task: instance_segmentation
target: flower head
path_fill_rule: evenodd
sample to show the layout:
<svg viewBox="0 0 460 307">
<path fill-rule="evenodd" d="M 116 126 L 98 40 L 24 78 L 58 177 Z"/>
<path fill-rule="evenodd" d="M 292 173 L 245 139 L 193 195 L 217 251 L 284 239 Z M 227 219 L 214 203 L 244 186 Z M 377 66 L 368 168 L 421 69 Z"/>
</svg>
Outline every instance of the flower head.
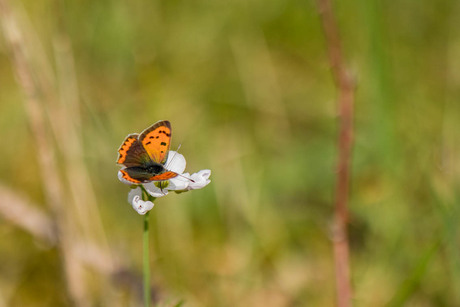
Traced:
<svg viewBox="0 0 460 307">
<path fill-rule="evenodd" d="M 153 198 L 163 197 L 171 191 L 178 193 L 180 193 L 196 189 L 201 189 L 210 183 L 210 179 L 211 171 L 207 169 L 191 174 L 187 173 L 183 173 L 186 166 L 186 161 L 183 155 L 175 151 L 170 151 L 165 166 L 168 170 L 178 174 L 178 176 L 165 181 L 154 181 L 142 184 L 143 187 L 148 194 Z M 142 189 L 139 185 L 131 190 L 128 196 L 128 200 L 137 212 L 142 215 L 152 209 L 154 205 L 152 201 L 146 201 L 142 200 Z M 124 179 L 120 170 L 118 173 L 118 177 L 120 181 L 126 184 L 133 185 L 132 183 Z"/>
</svg>

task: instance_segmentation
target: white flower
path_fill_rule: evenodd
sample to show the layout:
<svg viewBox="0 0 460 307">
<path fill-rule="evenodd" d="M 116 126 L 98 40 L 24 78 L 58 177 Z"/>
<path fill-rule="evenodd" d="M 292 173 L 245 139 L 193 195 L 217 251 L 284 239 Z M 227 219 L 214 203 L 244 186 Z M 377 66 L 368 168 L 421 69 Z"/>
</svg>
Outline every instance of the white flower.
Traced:
<svg viewBox="0 0 460 307">
<path fill-rule="evenodd" d="M 189 173 L 181 174 L 187 179 L 183 179 L 189 184 L 183 189 L 176 189 L 180 191 L 175 191 L 178 192 L 199 189 L 203 188 L 211 182 L 209 178 L 211 174 L 211 170 L 205 169 L 191 175 Z"/>
<path fill-rule="evenodd" d="M 154 203 L 150 201 L 146 201 L 142 200 L 140 195 L 135 195 L 138 193 L 131 193 L 135 191 L 133 190 L 129 193 L 128 197 L 128 201 L 132 204 L 132 206 L 140 215 L 144 215 L 153 208 L 154 204 Z"/>
<path fill-rule="evenodd" d="M 157 198 L 167 195 L 171 191 L 175 191 L 176 193 L 180 193 L 196 189 L 201 189 L 211 182 L 209 178 L 211 174 L 211 170 L 206 169 L 190 175 L 189 173 L 183 173 L 186 166 L 186 161 L 183 155 L 174 151 L 170 151 L 165 166 L 168 170 L 176 173 L 179 175 L 166 181 L 154 181 L 142 184 L 145 189 L 152 197 Z M 149 201 L 142 201 L 142 190 L 139 186 L 129 191 L 128 200 L 139 214 L 144 214 L 153 208 L 153 203 Z M 132 183 L 122 178 L 121 172 L 118 172 L 118 177 L 120 181 L 126 184 L 132 185 Z"/>
</svg>

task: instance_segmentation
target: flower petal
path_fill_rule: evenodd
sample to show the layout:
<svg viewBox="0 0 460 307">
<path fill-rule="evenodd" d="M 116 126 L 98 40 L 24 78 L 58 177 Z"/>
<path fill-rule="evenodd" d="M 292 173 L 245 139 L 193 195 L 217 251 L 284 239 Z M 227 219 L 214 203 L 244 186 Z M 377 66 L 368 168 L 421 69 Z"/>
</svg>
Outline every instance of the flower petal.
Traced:
<svg viewBox="0 0 460 307">
<path fill-rule="evenodd" d="M 143 185 L 147 192 L 152 196 L 156 198 L 161 197 L 162 197 L 168 194 L 168 188 L 161 189 L 156 186 L 155 183 L 155 182 L 144 183 Z"/>
<path fill-rule="evenodd" d="M 178 176 L 169 180 L 170 184 L 167 188 L 169 190 L 175 190 L 173 191 L 180 190 L 186 190 L 190 182 L 190 175 L 187 173 L 185 173 Z"/>
<path fill-rule="evenodd" d="M 139 215 L 144 215 L 153 208 L 154 205 L 153 202 L 149 201 L 143 201 L 138 194 L 133 197 L 132 204 L 133 207 Z"/>
<path fill-rule="evenodd" d="M 135 196 L 139 196 L 139 198 L 142 198 L 142 191 L 140 187 L 136 187 L 138 188 L 133 189 L 132 188 L 128 194 L 128 201 L 131 205 L 133 202 L 133 200 Z"/>
<path fill-rule="evenodd" d="M 211 170 L 205 169 L 191 175 L 190 177 L 193 181 L 190 182 L 188 186 L 188 190 L 199 189 L 203 188 L 204 187 L 210 183 L 211 181 L 209 178 L 211 174 Z"/>
<path fill-rule="evenodd" d="M 168 157 L 165 166 L 168 170 L 181 174 L 183 173 L 186 167 L 186 162 L 185 157 L 181 154 L 175 151 L 169 151 Z"/>
</svg>

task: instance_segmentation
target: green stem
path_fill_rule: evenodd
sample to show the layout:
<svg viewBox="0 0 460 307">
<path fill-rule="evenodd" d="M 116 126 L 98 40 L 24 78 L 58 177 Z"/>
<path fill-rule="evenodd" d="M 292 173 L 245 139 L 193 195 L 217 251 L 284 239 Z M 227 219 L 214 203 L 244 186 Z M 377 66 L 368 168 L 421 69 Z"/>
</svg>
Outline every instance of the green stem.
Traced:
<svg viewBox="0 0 460 307">
<path fill-rule="evenodd" d="M 144 286 L 143 284 L 144 298 L 144 307 L 150 307 L 151 302 L 150 267 L 149 244 L 149 211 L 144 215 L 143 246 L 143 280 Z M 142 194 L 142 199 L 145 201 L 150 201 L 152 202 L 156 199 L 150 195 L 141 184 Z"/>
<path fill-rule="evenodd" d="M 151 298 L 150 283 L 150 269 L 149 246 L 149 211 L 144 216 L 144 221 L 143 244 L 143 266 L 144 298 L 144 307 L 150 307 Z"/>
</svg>

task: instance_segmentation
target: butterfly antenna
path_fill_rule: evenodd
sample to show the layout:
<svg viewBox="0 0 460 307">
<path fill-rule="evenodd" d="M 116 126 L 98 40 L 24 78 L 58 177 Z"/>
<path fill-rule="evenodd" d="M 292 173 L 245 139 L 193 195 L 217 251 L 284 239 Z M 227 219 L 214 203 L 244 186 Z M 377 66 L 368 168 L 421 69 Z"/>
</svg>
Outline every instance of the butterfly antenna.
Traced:
<svg viewBox="0 0 460 307">
<path fill-rule="evenodd" d="M 190 181 L 195 183 L 196 182 L 192 179 L 187 177 L 180 174 L 177 174 L 177 175 L 186 179 L 190 180 Z"/>
</svg>

